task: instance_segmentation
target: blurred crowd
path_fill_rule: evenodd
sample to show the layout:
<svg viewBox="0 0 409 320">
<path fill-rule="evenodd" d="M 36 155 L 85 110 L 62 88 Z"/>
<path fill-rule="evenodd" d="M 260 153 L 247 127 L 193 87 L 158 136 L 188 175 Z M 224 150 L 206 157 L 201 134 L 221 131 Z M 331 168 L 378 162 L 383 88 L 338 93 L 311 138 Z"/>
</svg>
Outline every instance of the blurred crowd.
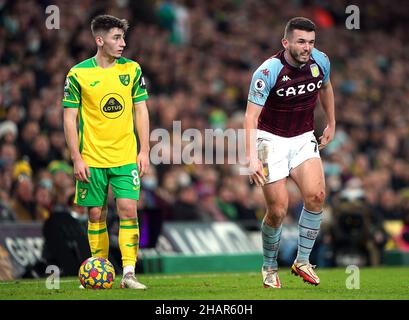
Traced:
<svg viewBox="0 0 409 320">
<path fill-rule="evenodd" d="M 409 54 L 408 35 L 405 22 L 409 14 L 405 6 L 390 6 L 379 0 L 358 4 L 360 11 L 360 29 L 348 30 L 345 26 L 347 1 L 223 0 L 128 1 L 54 0 L 60 11 L 59 29 L 47 29 L 45 23 L 47 1 L 0 1 L 0 221 L 45 221 L 56 208 L 68 205 L 75 189 L 70 159 L 64 139 L 61 101 L 66 73 L 71 67 L 96 53 L 95 44 L 90 32 L 90 21 L 96 14 L 105 13 L 128 19 L 131 26 L 126 37 L 127 47 L 123 56 L 140 62 L 148 87 L 151 128 L 172 129 L 173 120 L 181 121 L 182 129 L 195 128 L 203 132 L 207 128 L 242 129 L 249 85 L 253 71 L 264 61 L 280 49 L 285 23 L 293 16 L 305 16 L 314 20 L 318 28 L 316 47 L 327 54 L 331 61 L 331 80 L 334 88 L 336 101 L 337 130 L 335 139 L 322 153 L 327 184 L 327 201 L 321 241 L 323 245 L 343 240 L 339 228 L 334 228 L 342 220 L 352 231 L 354 219 L 341 219 L 344 212 L 360 212 L 367 244 L 376 251 L 382 250 L 388 239 L 388 234 L 384 229 L 384 220 L 408 221 L 409 153 L 409 115 L 407 111 L 409 98 L 409 65 L 405 62 Z M 260 222 L 264 214 L 264 202 L 261 189 L 249 184 L 248 177 L 238 175 L 236 166 L 222 165 L 174 165 L 164 164 L 151 167 L 142 180 L 140 210 L 157 209 L 164 220 Z M 301 196 L 293 183 L 289 180 L 290 200 L 286 224 L 296 224 L 302 204 Z M 326 124 L 324 114 L 318 106 L 316 112 L 316 135 L 320 135 Z M 171 140 L 171 144 L 184 142 Z"/>
</svg>

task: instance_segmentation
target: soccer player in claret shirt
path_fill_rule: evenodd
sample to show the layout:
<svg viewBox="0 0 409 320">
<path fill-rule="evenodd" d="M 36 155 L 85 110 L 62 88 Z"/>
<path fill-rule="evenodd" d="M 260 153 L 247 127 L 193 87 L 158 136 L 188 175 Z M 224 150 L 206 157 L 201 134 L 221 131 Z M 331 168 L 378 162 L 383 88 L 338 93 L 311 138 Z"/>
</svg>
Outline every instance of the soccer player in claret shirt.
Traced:
<svg viewBox="0 0 409 320">
<path fill-rule="evenodd" d="M 294 180 L 301 192 L 304 204 L 299 221 L 298 253 L 291 268 L 293 274 L 303 277 L 304 281 L 318 286 L 320 280 L 309 261 L 309 257 L 319 231 L 325 195 L 325 183 L 322 163 L 320 157 L 319 150 L 325 147 L 333 139 L 335 132 L 334 94 L 330 80 L 330 62 L 325 54 L 315 48 L 315 25 L 311 20 L 301 17 L 295 17 L 287 23 L 282 41 L 283 49 L 267 60 L 254 72 L 250 87 L 244 125 L 246 132 L 246 156 L 250 166 L 250 181 L 262 187 L 266 202 L 267 210 L 261 226 L 264 258 L 262 269 L 263 287 L 280 288 L 281 284 L 278 275 L 277 259 L 283 220 L 287 213 L 288 201 L 288 192 L 286 188 L 286 181 L 289 176 Z M 317 142 L 313 132 L 314 110 L 318 96 L 326 115 L 327 125 Z"/>
<path fill-rule="evenodd" d="M 89 220 L 88 225 L 88 237 L 92 256 L 108 258 L 109 242 L 106 221 L 106 208 L 108 188 L 110 184 L 116 201 L 116 208 L 120 219 L 119 236 L 119 245 L 122 257 L 123 275 L 120 288 L 147 289 L 135 278 L 135 268 L 139 243 L 139 229 L 137 215 L 137 202 L 140 190 L 140 178 L 149 167 L 149 118 L 146 102 L 148 96 L 141 68 L 137 62 L 121 57 L 123 51 L 126 45 L 124 35 L 128 28 L 128 22 L 109 15 L 102 15 L 94 18 L 91 24 L 91 30 L 97 46 L 97 52 L 95 56 L 79 63 L 70 69 L 66 79 L 62 104 L 64 108 L 64 126 L 66 139 L 74 166 L 74 174 L 77 181 L 75 201 L 78 205 L 88 207 Z M 135 124 L 140 143 L 139 155 L 137 153 L 137 144 L 135 132 Z M 76 123 L 77 117 L 79 121 L 79 133 L 77 130 Z"/>
</svg>

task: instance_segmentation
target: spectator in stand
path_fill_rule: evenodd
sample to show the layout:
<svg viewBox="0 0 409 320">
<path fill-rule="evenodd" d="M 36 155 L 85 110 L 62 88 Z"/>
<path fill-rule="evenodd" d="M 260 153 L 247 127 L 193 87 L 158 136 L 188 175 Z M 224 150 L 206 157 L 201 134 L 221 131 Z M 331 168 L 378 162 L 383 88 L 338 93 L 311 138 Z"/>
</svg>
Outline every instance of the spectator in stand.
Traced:
<svg viewBox="0 0 409 320">
<path fill-rule="evenodd" d="M 54 160 L 49 164 L 48 169 L 52 176 L 53 193 L 52 197 L 53 197 L 52 203 L 53 201 L 54 210 L 58 210 L 66 205 L 69 201 L 69 197 L 74 193 L 75 189 L 74 181 L 72 178 L 72 174 L 73 170 L 72 167 L 63 161 Z"/>
<path fill-rule="evenodd" d="M 218 190 L 218 196 L 216 200 L 216 202 L 218 207 L 226 218 L 233 221 L 238 219 L 238 212 L 237 208 L 233 204 L 236 197 L 235 196 L 233 189 L 226 185 L 222 185 Z"/>
<path fill-rule="evenodd" d="M 3 143 L 10 144 L 14 144 L 18 136 L 18 129 L 15 123 L 11 121 L 5 121 L 0 124 L 0 141 Z"/>
<path fill-rule="evenodd" d="M 403 223 L 401 231 L 400 231 L 399 235 L 394 238 L 396 244 L 399 249 L 406 252 L 409 252 L 409 188 L 406 188 L 401 191 L 400 196 L 400 202 L 399 204 L 402 216 L 402 221 Z"/>
<path fill-rule="evenodd" d="M 16 217 L 16 220 L 20 222 L 29 222 L 37 219 L 34 214 L 33 189 L 33 183 L 31 177 L 24 174 L 19 174 L 16 179 L 13 183 L 12 192 L 11 207 Z"/>
<path fill-rule="evenodd" d="M 35 208 L 34 208 L 36 219 L 41 221 L 45 221 L 50 215 L 52 207 L 52 183 L 46 180 L 42 180 L 35 186 L 34 193 L 34 200 Z"/>
<path fill-rule="evenodd" d="M 212 220 L 206 213 L 198 203 L 198 195 L 196 190 L 193 185 L 188 185 L 180 188 L 177 193 L 177 199 L 173 207 L 172 215 L 170 220 L 177 221 L 195 221 L 208 222 Z"/>
</svg>

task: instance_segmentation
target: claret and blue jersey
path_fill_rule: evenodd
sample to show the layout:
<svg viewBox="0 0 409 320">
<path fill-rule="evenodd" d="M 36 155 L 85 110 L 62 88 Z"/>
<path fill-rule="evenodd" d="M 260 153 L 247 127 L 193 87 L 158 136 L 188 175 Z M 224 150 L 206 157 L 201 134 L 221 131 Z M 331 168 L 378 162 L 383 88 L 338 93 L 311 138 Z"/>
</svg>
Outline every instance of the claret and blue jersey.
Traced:
<svg viewBox="0 0 409 320">
<path fill-rule="evenodd" d="M 309 131 L 312 131 L 314 127 L 314 110 L 318 96 L 318 90 L 329 80 L 330 68 L 330 63 L 328 57 L 322 52 L 314 48 L 309 61 L 301 67 L 296 67 L 289 64 L 284 57 L 284 50 L 282 50 L 272 57 L 268 59 L 254 72 L 249 91 L 248 100 L 253 103 L 263 107 L 258 120 L 258 129 L 266 131 L 279 136 L 288 137 L 296 136 Z"/>
</svg>

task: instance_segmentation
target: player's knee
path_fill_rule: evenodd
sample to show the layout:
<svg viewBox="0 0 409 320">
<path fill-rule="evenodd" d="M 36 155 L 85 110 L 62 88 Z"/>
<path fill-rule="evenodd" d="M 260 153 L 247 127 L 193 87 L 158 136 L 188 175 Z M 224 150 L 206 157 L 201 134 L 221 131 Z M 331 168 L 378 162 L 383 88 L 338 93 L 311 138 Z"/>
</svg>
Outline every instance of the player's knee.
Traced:
<svg viewBox="0 0 409 320">
<path fill-rule="evenodd" d="M 285 215 L 268 215 L 268 213 L 264 219 L 264 221 L 268 226 L 276 228 L 280 226 L 282 223 L 285 217 Z"/>
<path fill-rule="evenodd" d="M 136 218 L 137 214 L 137 209 L 135 204 L 129 203 L 123 203 L 119 205 L 118 206 L 118 213 L 121 219 L 131 219 Z"/>
<path fill-rule="evenodd" d="M 106 215 L 100 207 L 93 207 L 88 210 L 89 219 L 90 221 L 95 223 L 98 222 L 104 221 L 106 219 Z"/>
<path fill-rule="evenodd" d="M 307 201 L 306 202 L 313 206 L 322 206 L 325 200 L 325 191 L 323 190 L 318 190 L 307 197 Z"/>
<path fill-rule="evenodd" d="M 271 225 L 280 224 L 285 217 L 287 213 L 287 206 L 284 204 L 271 204 L 267 205 L 267 212 L 266 219 L 268 220 L 267 223 Z"/>
<path fill-rule="evenodd" d="M 325 197 L 326 195 L 324 190 L 321 190 L 315 194 L 314 197 L 315 202 L 316 202 L 322 205 L 324 203 L 325 199 Z"/>
</svg>

